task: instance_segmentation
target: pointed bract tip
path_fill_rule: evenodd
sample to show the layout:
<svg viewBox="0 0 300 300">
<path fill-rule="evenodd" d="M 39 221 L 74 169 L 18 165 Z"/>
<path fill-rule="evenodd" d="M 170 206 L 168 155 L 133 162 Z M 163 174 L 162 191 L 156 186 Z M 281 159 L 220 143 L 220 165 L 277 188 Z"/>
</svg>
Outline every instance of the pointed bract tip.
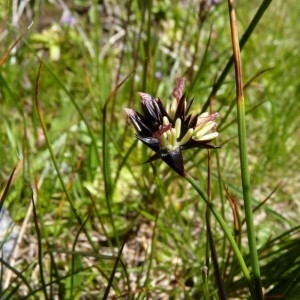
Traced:
<svg viewBox="0 0 300 300">
<path fill-rule="evenodd" d="M 185 78 L 177 78 L 176 80 L 175 87 L 172 93 L 172 94 L 178 102 L 181 99 L 183 92 L 185 82 Z"/>
<path fill-rule="evenodd" d="M 140 96 L 142 101 L 151 101 L 153 97 L 149 94 L 141 92 L 138 92 L 139 96 Z"/>
<path fill-rule="evenodd" d="M 130 108 L 123 108 L 125 112 L 127 115 L 128 116 L 132 117 L 133 116 L 137 113 L 132 109 Z"/>
</svg>

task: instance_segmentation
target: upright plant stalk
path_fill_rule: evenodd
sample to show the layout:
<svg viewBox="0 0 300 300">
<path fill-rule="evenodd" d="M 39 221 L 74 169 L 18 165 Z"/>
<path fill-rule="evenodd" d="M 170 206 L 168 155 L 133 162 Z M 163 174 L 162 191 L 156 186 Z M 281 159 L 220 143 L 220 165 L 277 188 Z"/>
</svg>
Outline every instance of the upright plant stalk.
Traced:
<svg viewBox="0 0 300 300">
<path fill-rule="evenodd" d="M 103 165 L 103 173 L 105 192 L 105 198 L 109 216 L 111 223 L 112 227 L 113 235 L 116 239 L 119 243 L 119 238 L 115 224 L 113 216 L 112 207 L 112 196 L 113 192 L 112 177 L 110 169 L 111 160 L 110 153 L 107 124 L 107 116 L 108 106 L 120 87 L 121 87 L 126 80 L 131 76 L 134 71 L 131 71 L 116 87 L 108 96 L 104 104 L 102 111 L 103 116 L 102 123 L 103 128 L 102 135 L 103 153 L 102 151 Z"/>
<path fill-rule="evenodd" d="M 218 289 L 219 299 L 222 300 L 226 300 L 227 298 L 224 286 L 223 278 L 222 278 L 218 262 L 218 258 L 212 231 L 211 224 L 211 211 L 206 206 L 206 219 L 207 235 L 209 243 L 209 247 L 211 254 L 212 263 L 214 268 L 215 277 L 215 281 Z M 207 191 L 208 201 L 211 201 L 212 192 L 211 191 L 211 165 L 210 152 L 211 151 L 207 150 L 208 160 L 208 166 L 207 170 L 208 174 L 208 178 L 207 180 L 208 184 Z"/>
<path fill-rule="evenodd" d="M 230 244 L 234 252 L 239 263 L 246 280 L 247 280 L 252 297 L 254 300 L 254 293 L 251 282 L 251 278 L 248 270 L 242 255 L 237 244 L 236 243 L 232 234 L 231 233 L 231 229 L 227 226 L 226 222 L 223 218 L 222 216 L 215 207 L 212 202 L 208 200 L 208 198 L 206 194 L 196 181 L 188 174 L 185 177 L 188 182 L 193 186 L 199 195 L 205 202 L 208 208 L 212 213 L 220 225 Z"/>
<path fill-rule="evenodd" d="M 47 292 L 45 279 L 45 275 L 43 265 L 43 256 L 42 241 L 42 237 L 38 222 L 38 217 L 36 212 L 35 201 L 33 191 L 32 192 L 32 196 L 33 214 L 35 227 L 37 236 L 38 246 L 38 261 L 39 269 L 41 284 L 42 287 L 41 288 L 43 292 L 44 298 L 47 300 L 49 299 Z"/>
<path fill-rule="evenodd" d="M 256 13 L 245 32 L 241 38 L 240 43 L 240 49 L 242 50 L 245 45 L 249 39 L 252 33 L 256 27 L 258 23 L 269 6 L 271 4 L 272 0 L 264 0 L 259 7 Z M 232 66 L 234 62 L 234 60 L 233 56 L 231 56 L 221 74 L 214 85 L 213 86 L 212 90 L 207 100 L 203 106 L 202 109 L 203 113 L 208 108 L 210 101 L 210 99 L 214 97 L 224 81 Z"/>
<path fill-rule="evenodd" d="M 253 279 L 255 291 L 255 299 L 263 299 L 262 289 L 258 256 L 256 245 L 254 222 L 253 221 L 252 203 L 250 195 L 250 180 L 248 164 L 247 149 L 246 124 L 245 119 L 245 110 L 243 90 L 242 71 L 238 36 L 235 13 L 233 4 L 234 0 L 228 0 L 229 13 L 231 33 L 233 52 L 234 62 L 235 66 L 236 88 L 237 109 L 238 131 L 239 145 L 240 153 L 241 173 L 243 193 L 247 231 Z"/>
<path fill-rule="evenodd" d="M 77 212 L 74 201 L 71 197 L 66 185 L 64 182 L 58 163 L 55 157 L 54 151 L 53 151 L 50 139 L 49 139 L 47 130 L 45 122 L 42 113 L 42 111 L 39 99 L 39 92 L 40 76 L 42 64 L 42 60 L 39 66 L 38 73 L 36 81 L 35 94 L 35 100 L 36 110 L 38 115 L 45 139 L 46 144 L 52 161 L 57 174 L 58 179 L 64 192 L 69 204 L 73 214 L 80 225 L 82 224 L 82 221 L 80 216 Z M 87 228 L 84 228 L 84 232 L 89 242 L 89 243 L 96 252 L 96 247 L 91 239 L 91 238 L 86 229 Z"/>
</svg>

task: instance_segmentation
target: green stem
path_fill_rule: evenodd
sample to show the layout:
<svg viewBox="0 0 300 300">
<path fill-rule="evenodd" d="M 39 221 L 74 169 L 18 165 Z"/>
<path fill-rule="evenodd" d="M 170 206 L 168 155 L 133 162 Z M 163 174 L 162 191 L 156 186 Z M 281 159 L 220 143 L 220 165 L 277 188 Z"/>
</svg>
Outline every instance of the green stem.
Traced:
<svg viewBox="0 0 300 300">
<path fill-rule="evenodd" d="M 247 227 L 247 232 L 248 240 L 252 271 L 252 274 L 257 295 L 259 299 L 263 299 L 262 291 L 262 287 L 260 277 L 260 271 L 259 262 L 256 243 L 256 237 L 254 223 L 253 218 L 252 203 L 250 195 L 250 179 L 248 166 L 248 162 L 246 142 L 245 112 L 244 106 L 244 102 L 241 100 L 237 107 L 239 139 L 240 156 L 241 172 L 242 183 L 244 204 L 245 216 Z"/>
<path fill-rule="evenodd" d="M 204 297 L 205 300 L 210 300 L 210 296 L 209 291 L 207 279 L 207 267 L 203 267 L 205 268 L 202 268 L 201 272 L 202 272 L 203 285 Z"/>
<path fill-rule="evenodd" d="M 269 6 L 271 4 L 272 0 L 264 0 L 259 7 L 256 13 L 248 27 L 241 38 L 239 45 L 241 50 L 243 49 L 257 25 L 260 20 Z M 228 61 L 220 76 L 218 78 L 216 82 L 213 86 L 212 90 L 205 103 L 202 107 L 202 112 L 206 111 L 209 105 L 210 101 L 210 99 L 214 97 L 217 93 L 219 89 L 222 85 L 230 70 L 234 62 L 234 60 L 233 56 L 231 56 Z"/>
<path fill-rule="evenodd" d="M 185 178 L 195 189 L 201 197 L 205 202 L 207 206 L 215 217 L 217 221 L 220 225 L 228 240 L 234 252 L 246 279 L 248 283 L 251 294 L 253 297 L 253 292 L 252 288 L 251 279 L 250 275 L 244 260 L 239 248 L 235 241 L 230 229 L 227 225 L 226 221 L 223 218 L 211 201 L 209 201 L 207 196 L 206 194 L 194 179 L 188 174 L 187 174 Z"/>
<path fill-rule="evenodd" d="M 77 220 L 81 226 L 82 222 L 81 218 L 78 213 L 73 200 L 71 197 L 66 185 L 63 180 L 59 165 L 57 161 L 49 138 L 47 129 L 43 116 L 40 104 L 39 97 L 39 90 L 40 76 L 42 64 L 42 60 L 39 66 L 35 89 L 35 100 L 36 110 L 38 115 L 45 139 L 48 150 L 55 169 L 57 174 L 58 179 L 65 194 L 67 200 L 70 205 L 71 209 Z M 83 228 L 84 232 L 89 242 L 89 243 L 96 252 L 96 247 L 89 234 L 86 228 Z"/>
<path fill-rule="evenodd" d="M 243 91 L 243 82 L 241 60 L 236 19 L 233 0 L 228 0 L 229 15 L 232 41 L 233 55 L 235 66 L 236 88 L 237 117 L 238 125 L 238 134 L 240 154 L 241 176 L 242 181 L 245 216 L 247 227 L 247 232 L 253 279 L 255 290 L 255 299 L 263 299 L 262 287 L 260 273 L 259 262 L 256 243 L 256 237 L 253 219 L 252 203 L 250 195 L 250 180 L 248 163 L 247 148 L 246 123 L 245 118 L 245 107 Z"/>
</svg>

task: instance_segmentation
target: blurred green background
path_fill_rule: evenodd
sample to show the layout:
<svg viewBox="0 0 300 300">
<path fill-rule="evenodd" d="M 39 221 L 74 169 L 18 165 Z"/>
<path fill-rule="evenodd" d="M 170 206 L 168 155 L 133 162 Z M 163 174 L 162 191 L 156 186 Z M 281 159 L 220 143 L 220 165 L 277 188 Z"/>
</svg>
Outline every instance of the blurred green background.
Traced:
<svg viewBox="0 0 300 300">
<path fill-rule="evenodd" d="M 195 98 L 194 109 L 201 110 L 232 53 L 227 1 L 136 1 L 57 1 L 3 1 L 0 5 L 0 52 L 2 58 L 17 38 L 33 24 L 0 67 L 0 186 L 2 192 L 13 169 L 17 169 L 4 204 L 17 226 L 24 229 L 13 267 L 24 275 L 29 285 L 15 271 L 9 284 L 2 287 L 1 293 L 7 297 L 35 297 L 57 295 L 62 298 L 91 299 L 104 295 L 120 245 L 126 240 L 123 256 L 124 266 L 119 265 L 109 296 L 133 299 L 200 299 L 204 295 L 200 268 L 207 264 L 205 218 L 205 207 L 188 184 L 161 162 L 143 165 L 151 153 L 133 139 L 122 108 L 129 107 L 140 110 L 138 91 L 147 92 L 165 101 L 169 99 L 176 77 L 185 77 L 187 96 Z M 263 284 L 269 295 L 293 299 L 300 293 L 299 283 L 295 283 L 299 268 L 299 221 L 300 211 L 299 190 L 300 106 L 299 63 L 300 7 L 296 0 L 272 1 L 242 51 L 252 198 L 255 206 L 268 199 L 254 214 L 262 268 Z M 236 201 L 242 223 L 243 212 L 236 119 L 234 67 L 211 100 L 211 110 L 220 112 L 218 144 L 223 148 L 212 152 L 212 199 L 231 225 L 233 216 L 228 197 Z M 214 236 L 227 291 L 233 300 L 248 296 L 237 265 L 219 227 L 215 223 Z M 187 170 L 207 187 L 207 151 L 191 150 L 183 153 Z M 246 30 L 262 2 L 240 0 L 235 3 L 240 38 Z M 35 102 L 36 80 L 41 60 L 42 65 L 38 90 L 41 117 L 45 124 L 46 133 L 42 128 Z M 218 299 L 212 270 L 208 278 L 212 299 Z M 37 219 L 30 210 L 32 197 L 36 200 Z M 47 294 L 42 288 L 42 272 L 49 286 Z M 247 257 L 247 244 L 242 238 L 241 247 Z M 38 259 L 38 240 L 42 249 L 42 261 Z M 35 219 L 39 222 L 41 236 L 37 235 Z M 241 226 L 241 238 L 246 230 Z"/>
</svg>

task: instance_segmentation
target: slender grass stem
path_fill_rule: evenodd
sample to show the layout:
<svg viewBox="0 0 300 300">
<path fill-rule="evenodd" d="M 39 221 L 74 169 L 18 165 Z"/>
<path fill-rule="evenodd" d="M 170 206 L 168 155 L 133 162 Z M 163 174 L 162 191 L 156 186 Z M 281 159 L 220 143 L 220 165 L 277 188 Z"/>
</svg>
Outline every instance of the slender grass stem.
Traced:
<svg viewBox="0 0 300 300">
<path fill-rule="evenodd" d="M 204 297 L 205 300 L 209 300 L 210 298 L 209 290 L 208 286 L 207 277 L 207 267 L 203 267 L 205 268 L 202 268 L 201 272 L 202 272 L 203 285 Z"/>
<path fill-rule="evenodd" d="M 33 210 L 34 222 L 37 236 L 38 248 L 38 260 L 40 277 L 42 288 L 43 294 L 45 299 L 47 300 L 49 299 L 46 287 L 45 275 L 44 271 L 43 262 L 43 254 L 42 239 L 42 235 L 39 226 L 38 221 L 38 217 L 36 211 L 34 195 L 33 190 L 32 192 L 32 200 Z"/>
<path fill-rule="evenodd" d="M 113 235 L 119 243 L 119 238 L 115 224 L 112 209 L 112 181 L 111 174 L 112 174 L 110 166 L 110 160 L 111 162 L 110 153 L 110 149 L 108 140 L 107 135 L 107 130 L 106 113 L 106 109 L 103 109 L 103 127 L 102 136 L 103 150 L 102 154 L 103 162 L 103 173 L 105 192 L 105 196 L 106 204 L 108 211 L 109 218 L 111 222 L 112 229 Z"/>
<path fill-rule="evenodd" d="M 105 198 L 109 216 L 111 223 L 113 235 L 116 239 L 119 244 L 119 238 L 113 216 L 112 207 L 112 201 L 113 191 L 111 169 L 111 159 L 109 142 L 107 124 L 108 124 L 107 117 L 108 106 L 118 90 L 123 84 L 131 75 L 133 72 L 132 70 L 116 87 L 108 96 L 106 100 L 102 110 L 103 117 L 102 122 L 103 128 L 102 135 L 103 153 L 102 151 L 103 165 L 103 172 L 105 192 Z"/>
<path fill-rule="evenodd" d="M 35 103 L 37 112 L 43 132 L 48 150 L 59 180 L 59 181 L 67 199 L 71 209 L 79 224 L 82 224 L 82 220 L 77 211 L 73 199 L 72 199 L 65 183 L 62 177 L 62 175 L 57 161 L 55 157 L 54 151 L 51 145 L 51 142 L 48 136 L 47 128 L 42 113 L 42 111 L 39 99 L 39 90 L 40 76 L 42 64 L 42 61 L 39 66 L 38 73 L 36 81 L 35 94 Z M 95 251 L 97 249 L 96 248 L 90 236 L 85 228 L 84 227 L 84 232 L 88 240 L 90 245 L 92 246 Z"/>
<path fill-rule="evenodd" d="M 264 0 L 260 6 L 259 7 L 255 15 L 241 38 L 239 45 L 241 45 L 240 46 L 241 51 L 249 39 L 252 33 L 261 19 L 267 9 L 272 1 L 273 0 Z M 202 107 L 202 112 L 206 111 L 209 105 L 210 101 L 210 99 L 214 97 L 218 91 L 224 81 L 230 70 L 234 62 L 234 60 L 233 56 L 231 56 L 228 61 L 221 74 L 218 78 L 216 82 L 213 86 L 212 90 L 207 100 L 203 106 Z"/>
<path fill-rule="evenodd" d="M 236 243 L 229 227 L 228 227 L 226 222 L 211 201 L 209 201 L 207 196 L 206 194 L 195 180 L 188 173 L 185 178 L 195 189 L 199 195 L 205 202 L 207 206 L 215 217 L 217 221 L 220 225 L 226 236 L 234 252 L 239 263 L 243 273 L 249 285 L 249 288 L 252 296 L 254 295 L 254 291 L 253 291 L 251 282 L 251 278 L 243 257 L 237 244 Z"/>
<path fill-rule="evenodd" d="M 252 203 L 250 195 L 250 180 L 248 164 L 247 147 L 246 125 L 245 118 L 245 108 L 243 90 L 242 70 L 237 28 L 236 19 L 233 2 L 233 0 L 228 0 L 229 15 L 232 41 L 233 53 L 234 61 L 235 65 L 236 85 L 237 114 L 238 126 L 238 132 L 240 155 L 241 173 L 243 192 L 245 214 L 250 255 L 251 261 L 252 273 L 255 289 L 255 299 L 263 299 L 262 288 L 256 241 L 254 224 L 253 219 Z"/>
<path fill-rule="evenodd" d="M 215 281 L 218 289 L 219 299 L 222 300 L 226 300 L 227 298 L 224 286 L 223 277 L 222 279 L 220 268 L 219 269 L 218 257 L 216 249 L 215 243 L 211 226 L 211 212 L 206 206 L 206 220 L 207 234 L 207 238 L 209 242 L 209 247 L 211 255 L 212 262 L 214 269 L 215 277 Z M 207 182 L 208 182 L 207 191 L 208 200 L 211 201 L 212 196 L 211 181 L 211 157 L 210 152 L 211 151 L 207 150 L 208 160 L 208 166 L 207 171 L 208 175 Z"/>
</svg>

